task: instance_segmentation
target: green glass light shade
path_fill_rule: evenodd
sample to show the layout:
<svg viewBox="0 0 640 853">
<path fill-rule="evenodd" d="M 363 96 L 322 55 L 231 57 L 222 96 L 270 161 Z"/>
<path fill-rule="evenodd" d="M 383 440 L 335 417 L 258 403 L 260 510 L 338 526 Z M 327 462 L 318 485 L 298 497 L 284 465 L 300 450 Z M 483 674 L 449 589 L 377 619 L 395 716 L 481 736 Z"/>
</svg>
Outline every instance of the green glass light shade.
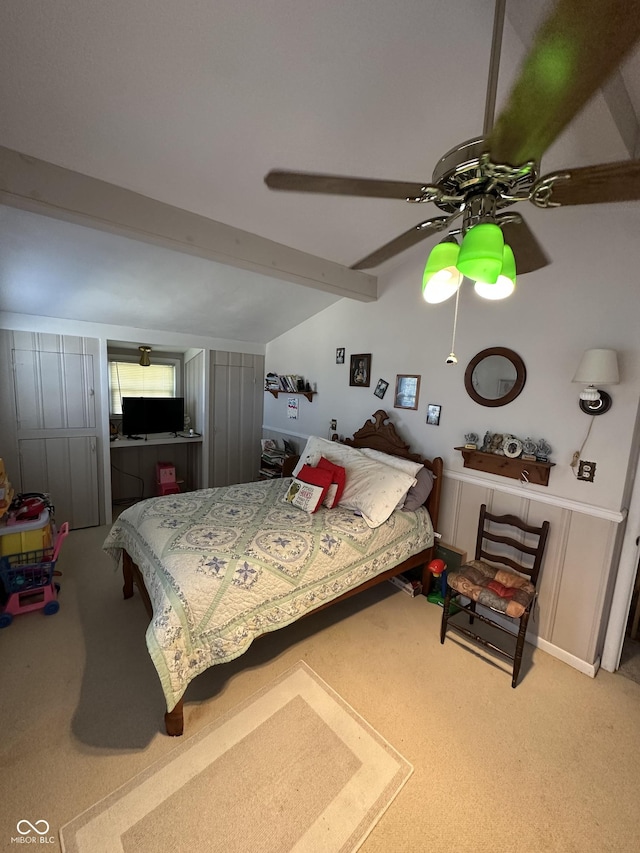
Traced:
<svg viewBox="0 0 640 853">
<path fill-rule="evenodd" d="M 456 263 L 458 259 L 460 248 L 456 242 L 447 241 L 437 244 L 432 250 L 428 258 L 423 275 L 423 282 L 422 291 L 424 300 L 432 304 L 444 301 L 456 292 L 462 281 L 463 277 L 456 267 Z"/>
<path fill-rule="evenodd" d="M 482 297 L 486 299 L 497 300 L 505 298 L 511 295 L 515 289 L 516 277 L 516 267 L 514 254 L 510 246 L 505 243 L 503 251 L 503 259 L 502 270 L 496 282 L 492 284 L 479 281 L 475 283 L 474 288 L 477 293 Z"/>
<path fill-rule="evenodd" d="M 457 263 L 458 270 L 465 276 L 474 280 L 495 284 L 501 272 L 503 263 L 504 238 L 501 229 L 497 225 L 490 223 L 481 223 L 470 228 L 464 236 Z"/>
</svg>

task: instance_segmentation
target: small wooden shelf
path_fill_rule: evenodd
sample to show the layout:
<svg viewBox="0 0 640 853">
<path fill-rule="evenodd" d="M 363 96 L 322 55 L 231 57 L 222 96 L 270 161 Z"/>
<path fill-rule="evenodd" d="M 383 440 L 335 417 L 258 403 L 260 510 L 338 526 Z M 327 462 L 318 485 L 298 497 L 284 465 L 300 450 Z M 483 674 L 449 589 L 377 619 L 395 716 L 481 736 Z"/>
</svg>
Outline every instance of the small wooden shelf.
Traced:
<svg viewBox="0 0 640 853">
<path fill-rule="evenodd" d="M 502 455 L 473 450 L 463 447 L 454 447 L 463 454 L 464 462 L 464 467 L 511 478 L 537 485 L 548 486 L 550 468 L 554 467 L 555 463 L 507 457 Z"/>
<path fill-rule="evenodd" d="M 318 392 L 312 391 L 295 391 L 293 392 L 289 391 L 269 389 L 264 389 L 270 392 L 276 398 L 281 394 L 289 396 L 296 395 L 300 395 L 305 396 L 311 403 L 313 396 Z"/>
</svg>

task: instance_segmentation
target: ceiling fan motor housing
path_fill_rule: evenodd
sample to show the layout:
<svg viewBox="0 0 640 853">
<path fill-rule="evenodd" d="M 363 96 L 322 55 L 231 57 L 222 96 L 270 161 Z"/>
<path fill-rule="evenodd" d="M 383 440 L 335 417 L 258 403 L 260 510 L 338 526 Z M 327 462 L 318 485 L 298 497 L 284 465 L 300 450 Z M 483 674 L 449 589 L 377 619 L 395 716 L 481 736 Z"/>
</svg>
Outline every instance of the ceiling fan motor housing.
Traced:
<svg viewBox="0 0 640 853">
<path fill-rule="evenodd" d="M 506 165 L 492 163 L 487 154 L 487 145 L 483 136 L 465 142 L 453 148 L 440 158 L 433 171 L 433 183 L 442 189 L 442 197 L 433 201 L 439 208 L 449 213 L 461 212 L 472 205 L 476 197 L 490 197 L 494 199 L 491 215 L 495 215 L 498 210 L 511 205 L 520 200 L 527 200 L 538 175 L 536 165 L 532 162 L 516 168 Z M 487 210 L 486 218 L 480 221 L 495 221 L 488 218 L 489 201 L 480 202 Z"/>
</svg>

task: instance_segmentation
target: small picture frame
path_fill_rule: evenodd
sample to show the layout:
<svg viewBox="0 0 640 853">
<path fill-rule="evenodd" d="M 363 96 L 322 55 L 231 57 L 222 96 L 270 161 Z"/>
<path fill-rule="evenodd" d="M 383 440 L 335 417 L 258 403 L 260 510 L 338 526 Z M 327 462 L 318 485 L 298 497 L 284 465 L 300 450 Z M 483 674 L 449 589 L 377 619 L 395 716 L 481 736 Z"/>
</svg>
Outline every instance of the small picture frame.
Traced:
<svg viewBox="0 0 640 853">
<path fill-rule="evenodd" d="M 389 383 L 381 378 L 380 378 L 377 383 L 374 393 L 375 396 L 381 399 L 383 399 L 388 388 Z"/>
<path fill-rule="evenodd" d="M 441 405 L 435 404 L 428 404 L 427 408 L 427 412 L 426 423 L 430 425 L 439 425 L 441 412 Z"/>
<path fill-rule="evenodd" d="M 345 348 L 337 348 L 336 351 L 336 364 L 344 364 L 345 360 Z"/>
<path fill-rule="evenodd" d="M 354 354 L 350 356 L 350 386 L 366 387 L 370 387 L 371 361 L 371 354 Z"/>
<path fill-rule="evenodd" d="M 420 383 L 421 376 L 417 375 L 397 375 L 395 394 L 394 407 L 403 409 L 416 410 L 418 406 Z"/>
</svg>

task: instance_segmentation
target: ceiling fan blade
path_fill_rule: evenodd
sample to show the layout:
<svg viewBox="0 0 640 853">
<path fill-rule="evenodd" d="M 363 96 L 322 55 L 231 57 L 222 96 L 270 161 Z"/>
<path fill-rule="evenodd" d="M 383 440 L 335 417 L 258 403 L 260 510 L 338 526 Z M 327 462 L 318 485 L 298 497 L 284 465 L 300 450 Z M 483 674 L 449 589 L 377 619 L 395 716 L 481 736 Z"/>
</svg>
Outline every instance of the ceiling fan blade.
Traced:
<svg viewBox="0 0 640 853">
<path fill-rule="evenodd" d="M 351 266 L 351 269 L 358 270 L 371 269 L 418 243 L 432 234 L 443 230 L 453 217 L 437 217 L 437 218 L 420 223 Z"/>
<path fill-rule="evenodd" d="M 539 162 L 543 153 L 621 62 L 640 37 L 640 0 L 558 0 L 555 9 L 540 28 L 506 104 L 488 138 L 488 150 L 493 162 L 517 167 L 531 160 Z"/>
<path fill-rule="evenodd" d="M 550 261 L 537 239 L 524 220 L 501 223 L 498 215 L 497 220 L 500 225 L 505 241 L 513 250 L 516 263 L 516 273 L 521 275 L 535 271 L 549 265 Z"/>
<path fill-rule="evenodd" d="M 440 194 L 439 188 L 415 182 L 391 181 L 380 179 L 372 179 L 324 174 L 278 170 L 272 170 L 265 177 L 265 183 L 270 189 L 290 191 L 355 196 L 398 199 L 419 198 L 430 191 Z"/>
<path fill-rule="evenodd" d="M 593 204 L 640 200 L 640 159 L 564 170 L 542 177 L 532 189 L 533 202 L 539 206 L 574 205 Z"/>
</svg>

